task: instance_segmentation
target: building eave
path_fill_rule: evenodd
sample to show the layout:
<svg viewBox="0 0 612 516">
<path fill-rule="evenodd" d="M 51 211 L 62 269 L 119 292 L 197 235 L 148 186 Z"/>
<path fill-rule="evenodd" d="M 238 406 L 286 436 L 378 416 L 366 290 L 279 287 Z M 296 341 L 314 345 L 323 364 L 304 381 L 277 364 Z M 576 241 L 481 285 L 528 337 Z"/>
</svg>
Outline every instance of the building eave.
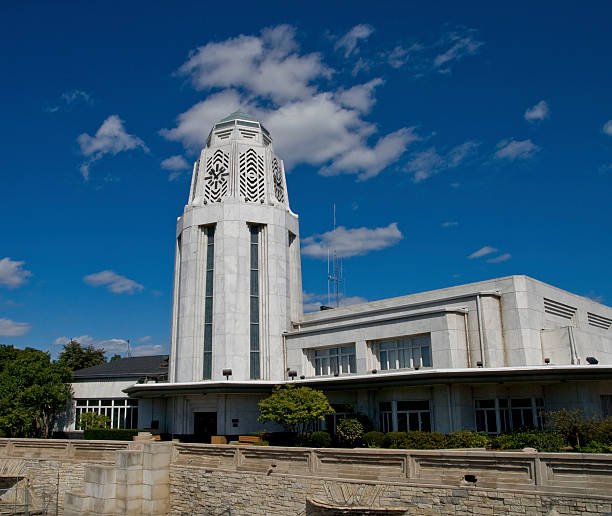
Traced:
<svg viewBox="0 0 612 516">
<path fill-rule="evenodd" d="M 612 365 L 584 365 L 562 366 L 537 366 L 488 368 L 434 369 L 408 370 L 393 372 L 380 372 L 363 375 L 350 375 L 335 377 L 313 377 L 279 382 L 259 380 L 255 381 L 211 381 L 176 383 L 158 383 L 136 384 L 124 389 L 129 396 L 139 398 L 165 397 L 189 394 L 239 393 L 244 394 L 268 394 L 274 386 L 288 383 L 322 389 L 327 391 L 353 389 L 376 389 L 390 387 L 406 387 L 428 385 L 502 383 L 510 383 L 530 381 L 540 383 L 552 383 L 568 381 L 589 381 L 612 380 Z"/>
</svg>

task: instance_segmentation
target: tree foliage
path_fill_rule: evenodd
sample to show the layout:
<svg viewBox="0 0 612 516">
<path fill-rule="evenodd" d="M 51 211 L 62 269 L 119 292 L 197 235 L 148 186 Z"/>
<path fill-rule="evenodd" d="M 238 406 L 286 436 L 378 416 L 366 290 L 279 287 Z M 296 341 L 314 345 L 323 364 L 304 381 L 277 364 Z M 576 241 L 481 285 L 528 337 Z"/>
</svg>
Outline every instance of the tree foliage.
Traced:
<svg viewBox="0 0 612 516">
<path fill-rule="evenodd" d="M 282 386 L 276 386 L 272 394 L 259 402 L 260 415 L 258 419 L 263 422 L 270 421 L 280 424 L 289 432 L 303 434 L 318 421 L 323 421 L 326 415 L 333 414 L 334 410 L 323 392 L 307 387 L 297 387 L 290 384 Z"/>
<path fill-rule="evenodd" d="M 49 437 L 59 414 L 65 410 L 72 393 L 70 385 L 71 377 L 70 371 L 65 365 L 51 361 L 49 354 L 32 348 L 16 349 L 11 346 L 0 345 L 0 430 L 6 437 Z"/>
<path fill-rule="evenodd" d="M 105 415 L 94 412 L 85 412 L 80 414 L 78 425 L 84 430 L 94 430 L 105 429 L 110 428 L 111 418 Z"/>
<path fill-rule="evenodd" d="M 58 362 L 73 371 L 94 366 L 103 364 L 106 362 L 104 349 L 95 348 L 92 346 L 83 347 L 78 341 L 71 339 L 68 343 L 64 345 L 63 351 L 59 354 Z"/>
</svg>

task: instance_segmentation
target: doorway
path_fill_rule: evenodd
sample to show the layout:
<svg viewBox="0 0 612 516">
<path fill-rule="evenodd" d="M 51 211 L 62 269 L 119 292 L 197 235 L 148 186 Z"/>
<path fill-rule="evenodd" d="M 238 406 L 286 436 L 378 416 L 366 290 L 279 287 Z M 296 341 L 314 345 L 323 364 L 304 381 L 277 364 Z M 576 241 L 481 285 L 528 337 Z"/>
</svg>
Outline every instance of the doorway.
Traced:
<svg viewBox="0 0 612 516">
<path fill-rule="evenodd" d="M 197 442 L 203 442 L 210 443 L 210 437 L 213 435 L 217 435 L 217 412 L 193 412 L 194 422 L 194 440 Z"/>
</svg>

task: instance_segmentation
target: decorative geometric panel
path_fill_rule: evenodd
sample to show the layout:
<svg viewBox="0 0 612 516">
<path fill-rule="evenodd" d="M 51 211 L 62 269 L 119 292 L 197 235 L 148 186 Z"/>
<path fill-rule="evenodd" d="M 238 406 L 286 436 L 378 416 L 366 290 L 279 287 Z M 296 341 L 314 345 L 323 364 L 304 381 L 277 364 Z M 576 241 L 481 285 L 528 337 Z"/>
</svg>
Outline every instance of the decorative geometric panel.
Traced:
<svg viewBox="0 0 612 516">
<path fill-rule="evenodd" d="M 206 168 L 206 172 L 204 178 L 204 191 L 203 195 L 205 200 L 209 202 L 219 202 L 227 195 L 228 189 L 228 175 L 229 155 L 218 148 L 212 156 L 207 159 Z"/>
<path fill-rule="evenodd" d="M 263 159 L 254 149 L 250 148 L 240 155 L 239 166 L 240 164 L 240 194 L 246 201 L 257 202 L 263 202 L 264 198 L 265 185 L 264 164 Z"/>
<path fill-rule="evenodd" d="M 284 202 L 284 190 L 282 176 L 280 168 L 280 164 L 275 157 L 272 162 L 272 169 L 274 185 L 274 189 L 276 197 L 279 202 Z"/>
</svg>

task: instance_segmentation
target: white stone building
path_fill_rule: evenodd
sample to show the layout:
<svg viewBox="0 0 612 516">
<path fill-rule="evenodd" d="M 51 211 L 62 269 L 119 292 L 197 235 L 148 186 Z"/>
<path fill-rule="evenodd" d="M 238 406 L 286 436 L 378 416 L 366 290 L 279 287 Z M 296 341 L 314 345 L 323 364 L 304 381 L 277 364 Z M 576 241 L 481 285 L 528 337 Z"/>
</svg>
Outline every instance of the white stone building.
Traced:
<svg viewBox="0 0 612 516">
<path fill-rule="evenodd" d="M 516 428 L 540 425 L 541 409 L 580 408 L 591 414 L 612 412 L 612 308 L 521 275 L 508 277 L 307 314 L 302 311 L 298 216 L 291 212 L 282 160 L 274 153 L 271 136 L 257 120 L 239 111 L 216 123 L 194 168 L 188 202 L 177 224 L 172 334 L 168 381 L 135 384 L 124 390 L 141 405 L 139 427 L 150 427 L 144 415 L 156 412 L 161 429 L 175 435 L 236 435 L 263 429 L 257 418 L 257 401 L 269 393 L 273 385 L 289 381 L 324 389 L 339 413 L 354 410 L 365 413 L 381 431 L 428 429 L 446 432 L 470 428 L 496 433 Z"/>
</svg>

